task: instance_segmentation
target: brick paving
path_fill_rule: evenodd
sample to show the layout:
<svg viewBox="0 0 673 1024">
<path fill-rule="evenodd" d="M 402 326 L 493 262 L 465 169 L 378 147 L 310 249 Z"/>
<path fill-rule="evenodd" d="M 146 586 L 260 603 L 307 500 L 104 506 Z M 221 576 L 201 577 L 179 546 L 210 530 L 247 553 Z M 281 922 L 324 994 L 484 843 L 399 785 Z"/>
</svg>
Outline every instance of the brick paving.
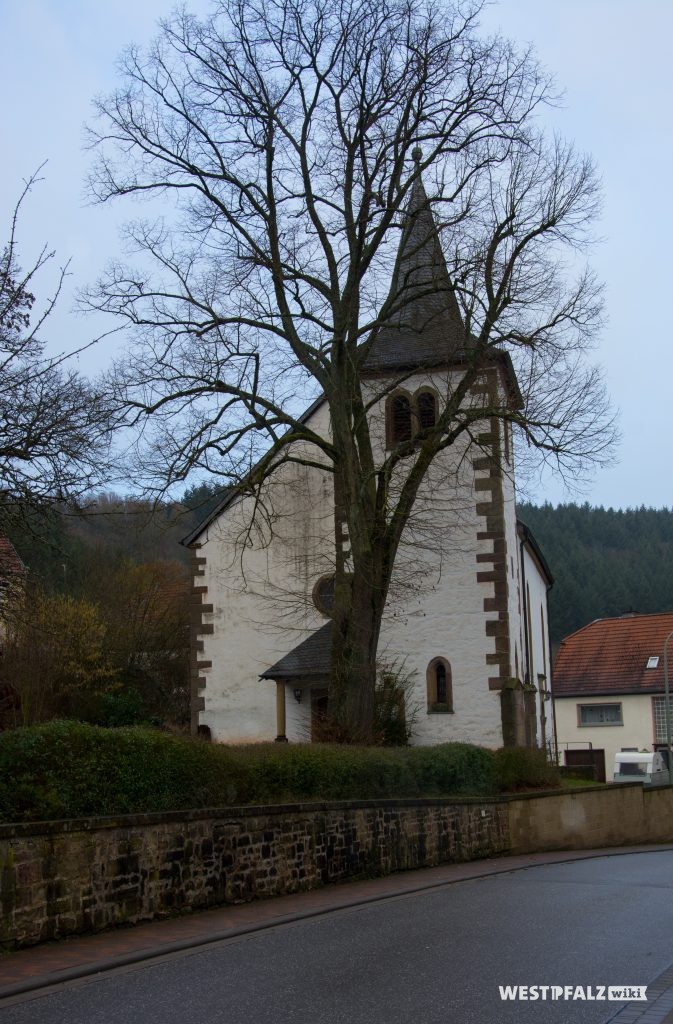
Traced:
<svg viewBox="0 0 673 1024">
<path fill-rule="evenodd" d="M 611 1019 L 607 1024 L 673 1024 L 673 964 L 647 986 L 647 1002 L 635 1002 L 629 1003 Z"/>
<path fill-rule="evenodd" d="M 547 863 L 558 863 L 587 858 L 669 849 L 673 847 L 638 846 L 586 851 L 566 851 L 488 859 L 400 873 L 376 879 L 344 883 L 302 893 L 232 906 L 227 906 L 124 928 L 53 942 L 7 954 L 0 958 L 0 999 L 25 992 L 204 944 L 225 940 L 246 933 L 356 905 L 392 898 L 436 887 Z M 651 998 L 647 1004 L 637 1004 L 639 1015 L 614 1018 L 621 1024 L 663 1024 L 663 1016 L 647 1017 L 642 1014 L 652 1006 Z M 673 1011 L 673 987 L 671 1001 L 666 1002 L 663 988 L 658 998 L 666 1012 Z M 666 1019 L 673 1023 L 673 1012 Z M 652 985 L 652 994 L 659 991 Z M 673 976 L 667 985 L 673 986 Z"/>
</svg>

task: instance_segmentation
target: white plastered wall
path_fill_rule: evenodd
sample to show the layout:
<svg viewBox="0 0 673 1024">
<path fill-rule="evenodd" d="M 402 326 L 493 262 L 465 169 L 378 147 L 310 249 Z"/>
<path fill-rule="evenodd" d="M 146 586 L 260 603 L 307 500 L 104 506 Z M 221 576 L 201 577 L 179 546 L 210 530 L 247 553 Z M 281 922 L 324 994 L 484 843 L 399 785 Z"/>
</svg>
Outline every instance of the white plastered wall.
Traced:
<svg viewBox="0 0 673 1024">
<path fill-rule="evenodd" d="M 524 573 L 526 593 L 526 607 L 529 626 L 528 645 L 529 671 L 530 683 L 536 687 L 536 739 L 537 745 L 546 748 L 553 743 L 553 707 L 551 699 L 545 695 L 550 693 L 548 624 L 547 619 L 547 584 L 536 560 L 525 544 L 523 550 Z"/>
<path fill-rule="evenodd" d="M 555 698 L 556 721 L 560 760 L 564 764 L 564 752 L 569 742 L 574 749 L 591 744 L 593 748 L 605 750 L 606 781 L 611 781 L 613 777 L 614 755 L 625 747 L 635 747 L 639 750 L 654 750 L 654 727 L 651 695 L 636 695 L 612 696 L 607 694 L 596 697 Z M 578 726 L 578 708 L 580 704 L 608 704 L 618 703 L 622 705 L 623 725 Z"/>
<path fill-rule="evenodd" d="M 206 557 L 204 583 L 213 612 L 203 617 L 214 633 L 203 636 L 204 650 L 199 657 L 213 666 L 200 673 L 206 678 L 200 722 L 210 727 L 213 738 L 229 742 L 271 740 L 276 736 L 275 685 L 257 677 L 326 621 L 312 605 L 312 588 L 320 576 L 333 570 L 333 493 L 330 473 L 288 464 L 269 483 L 268 506 L 274 511 L 271 524 L 258 512 L 259 529 L 250 530 L 245 547 L 240 546 L 249 526 L 252 498 L 240 499 L 220 515 L 200 538 L 199 557 Z M 457 443 L 436 459 L 424 484 L 398 556 L 381 633 L 379 661 L 397 666 L 414 680 L 409 705 L 415 716 L 413 742 L 426 745 L 455 739 L 497 747 L 503 743 L 499 691 L 489 689 L 486 656 L 495 652 L 495 639 L 486 635 L 485 622 L 498 614 L 484 612 L 484 599 L 493 596 L 493 583 L 477 581 L 477 554 L 492 550 L 492 542 L 476 539 L 485 526 L 475 507 L 484 495 L 476 492 L 472 460 L 483 453 L 465 443 Z M 451 665 L 454 714 L 428 712 L 426 670 L 431 659 L 443 656 Z M 310 700 L 308 691 L 299 705 L 293 698 L 291 684 L 286 689 L 287 733 L 289 739 L 306 740 L 310 729 Z M 513 481 L 506 477 L 503 483 L 507 546 L 518 571 Z M 441 398 L 447 388 L 446 374 L 412 376 L 401 386 L 411 394 L 423 386 L 432 386 Z M 380 450 L 386 442 L 383 400 L 373 414 L 373 444 Z M 510 579 L 510 628 L 512 636 L 521 635 L 516 590 Z M 326 436 L 330 427 L 325 403 L 313 413 L 309 426 Z"/>
<path fill-rule="evenodd" d="M 333 570 L 333 494 L 331 474 L 299 465 L 285 465 L 275 473 L 265 490 L 263 505 L 259 503 L 252 530 L 253 499 L 249 496 L 235 501 L 207 529 L 200 539 L 199 557 L 206 557 L 205 574 L 200 582 L 207 587 L 206 603 L 213 606 L 213 612 L 204 616 L 204 624 L 213 626 L 212 634 L 203 636 L 204 651 L 199 657 L 213 666 L 201 673 L 205 677 L 204 706 L 199 722 L 208 726 L 214 739 L 230 742 L 271 741 L 277 736 L 275 683 L 258 679 L 260 674 L 325 622 L 311 602 L 311 592 L 318 577 Z M 323 405 L 314 414 L 310 423 L 314 430 L 328 432 L 327 408 Z M 290 700 L 285 700 L 289 715 L 293 714 Z"/>
<path fill-rule="evenodd" d="M 464 438 L 438 456 L 425 479 L 399 551 L 378 647 L 380 662 L 399 666 L 414 680 L 408 703 L 414 719 L 412 744 L 433 744 L 456 740 L 492 746 L 501 746 L 502 736 L 499 693 L 489 690 L 486 655 L 495 651 L 495 639 L 486 635 L 484 599 L 493 595 L 492 583 L 477 583 L 477 553 L 489 550 L 489 542 L 479 541 L 476 534 L 484 529 L 483 519 L 476 514 L 476 505 L 484 496 L 476 492 L 473 460 L 483 454 Z M 450 663 L 454 713 L 428 711 L 426 672 L 431 661 L 439 656 Z M 402 387 L 411 394 L 428 385 L 438 393 L 440 405 L 451 378 L 445 374 L 411 376 Z M 384 445 L 384 417 L 382 408 L 376 421 L 380 424 L 379 445 Z"/>
</svg>

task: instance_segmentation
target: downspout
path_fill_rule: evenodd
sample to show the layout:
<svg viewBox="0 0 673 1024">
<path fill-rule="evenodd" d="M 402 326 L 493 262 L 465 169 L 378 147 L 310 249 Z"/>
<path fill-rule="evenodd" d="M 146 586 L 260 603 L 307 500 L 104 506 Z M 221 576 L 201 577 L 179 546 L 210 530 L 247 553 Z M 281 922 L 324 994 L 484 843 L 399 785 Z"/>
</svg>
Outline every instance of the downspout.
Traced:
<svg viewBox="0 0 673 1024">
<path fill-rule="evenodd" d="M 559 757 L 556 720 L 555 709 L 555 702 L 552 683 L 553 675 L 551 641 L 549 607 L 549 592 L 554 584 L 548 584 L 546 588 L 546 616 L 548 647 L 548 675 L 549 673 L 548 687 L 550 694 L 550 701 L 552 708 L 553 738 L 555 759 L 558 766 Z"/>
<path fill-rule="evenodd" d="M 520 539 L 520 555 L 521 577 L 521 584 L 523 603 L 523 629 L 525 653 L 525 673 L 524 684 L 528 685 L 530 682 L 530 658 L 528 628 L 528 612 L 526 582 L 524 553 L 525 537 L 525 533 Z"/>
<path fill-rule="evenodd" d="M 523 687 L 524 693 L 524 720 L 527 745 L 535 746 L 536 742 L 538 714 L 537 703 L 535 696 L 536 688 L 531 678 L 531 655 L 530 646 L 531 642 L 530 631 L 531 626 L 527 584 L 526 579 L 524 549 L 526 534 L 525 529 L 520 540 L 521 585 L 523 593 L 522 607 L 523 611 L 523 629 L 525 664 L 524 683 Z M 535 711 L 533 724 L 530 720 L 530 700 L 534 701 Z"/>
</svg>

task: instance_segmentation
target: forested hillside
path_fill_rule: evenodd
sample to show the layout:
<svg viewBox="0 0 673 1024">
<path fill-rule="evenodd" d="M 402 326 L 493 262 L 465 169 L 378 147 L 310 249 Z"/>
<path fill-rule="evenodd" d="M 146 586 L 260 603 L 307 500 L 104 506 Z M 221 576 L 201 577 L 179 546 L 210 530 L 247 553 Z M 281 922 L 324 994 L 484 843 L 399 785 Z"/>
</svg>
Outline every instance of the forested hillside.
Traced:
<svg viewBox="0 0 673 1024">
<path fill-rule="evenodd" d="M 557 641 L 595 618 L 614 616 L 628 612 L 647 613 L 673 609 L 673 510 L 644 508 L 624 510 L 571 504 L 536 506 L 521 503 L 518 516 L 531 528 L 555 578 L 550 597 L 550 623 L 552 639 Z"/>
<path fill-rule="evenodd" d="M 191 583 L 187 551 L 179 543 L 219 497 L 215 489 L 207 485 L 187 491 L 180 502 L 155 508 L 137 499 L 102 493 L 82 512 L 65 505 L 41 512 L 14 509 L 7 522 L 0 516 L 0 528 L 13 543 L 27 569 L 20 600 L 4 601 L 2 656 L 0 660 L 0 727 L 34 723 L 57 717 L 75 718 L 109 726 L 150 722 L 183 729 L 189 721 L 189 598 Z"/>
<path fill-rule="evenodd" d="M 79 596 L 89 591 L 92 577 L 103 575 L 123 563 L 178 562 L 188 567 L 189 552 L 179 543 L 207 514 L 220 498 L 221 490 L 205 484 L 187 490 L 180 501 L 155 508 L 145 500 L 108 493 L 99 494 L 82 510 L 74 510 L 65 505 L 39 514 L 30 511 L 5 521 L 0 514 L 0 530 L 8 536 L 29 570 L 31 576 L 50 591 L 65 592 Z"/>
</svg>

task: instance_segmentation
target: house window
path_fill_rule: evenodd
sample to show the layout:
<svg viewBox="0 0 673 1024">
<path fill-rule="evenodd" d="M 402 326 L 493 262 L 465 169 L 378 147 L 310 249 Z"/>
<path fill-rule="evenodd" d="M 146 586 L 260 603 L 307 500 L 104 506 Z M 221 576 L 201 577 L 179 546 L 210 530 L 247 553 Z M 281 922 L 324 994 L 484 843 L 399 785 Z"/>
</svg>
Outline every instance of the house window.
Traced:
<svg viewBox="0 0 673 1024">
<path fill-rule="evenodd" d="M 578 726 L 612 726 L 623 725 L 622 707 L 622 703 L 607 703 L 605 704 L 596 704 L 578 705 Z"/>
<path fill-rule="evenodd" d="M 416 404 L 419 427 L 421 430 L 433 427 L 436 422 L 436 401 L 435 396 L 432 392 L 426 391 L 422 391 L 416 395 Z"/>
<path fill-rule="evenodd" d="M 389 399 L 387 405 L 387 436 L 388 448 L 412 439 L 412 432 L 411 403 L 409 397 L 404 394 L 395 394 Z"/>
<path fill-rule="evenodd" d="M 663 744 L 667 743 L 666 719 L 666 698 L 662 696 L 652 697 L 655 738 L 655 742 Z M 671 715 L 671 732 L 673 736 L 673 712 Z"/>
<path fill-rule="evenodd" d="M 426 672 L 428 712 L 453 712 L 452 676 L 450 663 L 445 658 L 435 658 L 429 664 Z"/>
</svg>

